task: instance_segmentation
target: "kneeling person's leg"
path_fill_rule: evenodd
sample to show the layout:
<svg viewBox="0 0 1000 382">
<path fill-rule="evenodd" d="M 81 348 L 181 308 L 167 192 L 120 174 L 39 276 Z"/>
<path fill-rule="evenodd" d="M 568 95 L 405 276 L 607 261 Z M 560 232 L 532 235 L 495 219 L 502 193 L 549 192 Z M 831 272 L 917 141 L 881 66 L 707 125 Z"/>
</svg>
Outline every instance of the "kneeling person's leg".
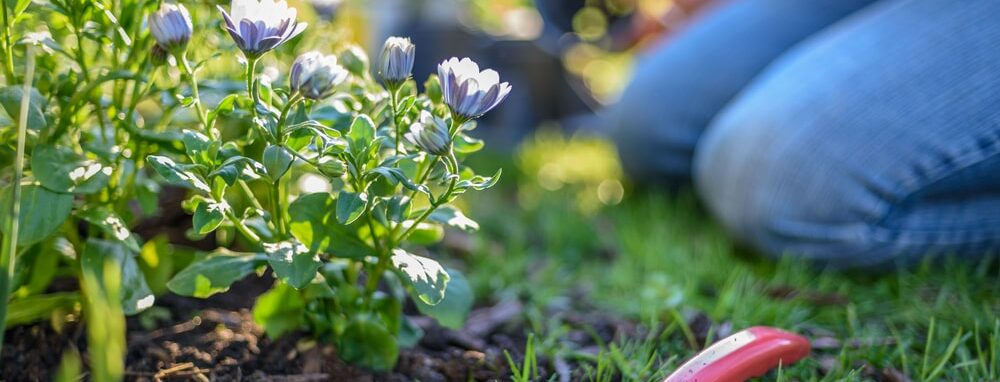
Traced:
<svg viewBox="0 0 1000 382">
<path fill-rule="evenodd" d="M 803 256 L 843 267 L 864 267 L 916 261 L 927 255 L 952 254 L 974 259 L 1000 247 L 1000 108 L 1000 23 L 993 15 L 1000 13 L 1000 2 L 989 0 L 944 1 L 915 0 L 882 3 L 836 26 L 780 59 L 720 116 L 696 150 L 695 177 L 701 196 L 731 231 L 770 254 Z"/>
<path fill-rule="evenodd" d="M 619 102 L 609 113 L 613 136 L 618 144 L 625 169 L 638 180 L 650 183 L 685 183 L 689 180 L 694 147 L 710 120 L 749 82 L 768 64 L 790 47 L 816 32 L 875 0 L 729 0 L 710 10 L 686 30 L 664 42 L 649 55 L 640 59 L 634 78 Z"/>
</svg>

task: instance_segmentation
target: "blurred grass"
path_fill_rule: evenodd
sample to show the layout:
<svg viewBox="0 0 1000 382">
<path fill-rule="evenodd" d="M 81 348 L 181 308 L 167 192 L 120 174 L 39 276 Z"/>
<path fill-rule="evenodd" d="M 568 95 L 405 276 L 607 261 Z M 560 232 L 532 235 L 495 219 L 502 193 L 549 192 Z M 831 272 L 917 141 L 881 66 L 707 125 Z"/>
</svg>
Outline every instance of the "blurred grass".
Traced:
<svg viewBox="0 0 1000 382">
<path fill-rule="evenodd" d="M 791 260 L 772 261 L 738 248 L 699 206 L 690 192 L 670 195 L 653 191 L 622 190 L 625 199 L 601 198 L 601 184 L 622 184 L 612 147 L 600 140 L 584 138 L 565 139 L 554 133 L 543 133 L 520 149 L 516 164 L 505 164 L 505 178 L 497 191 L 470 196 L 468 203 L 484 228 L 466 265 L 477 296 L 486 300 L 518 299 L 526 303 L 528 321 L 540 343 L 536 350 L 547 358 L 576 357 L 593 380 L 662 380 L 670 371 L 731 325 L 732 332 L 754 325 L 774 326 L 805 334 L 823 346 L 803 361 L 766 376 L 764 380 L 878 380 L 903 374 L 913 380 L 999 380 L 1000 374 L 1000 267 L 995 257 L 971 264 L 952 261 L 929 263 L 915 269 L 873 274 L 823 271 Z M 650 334 L 644 338 L 632 338 L 605 345 L 596 357 L 581 356 L 570 341 L 560 338 L 567 332 L 557 317 L 540 314 L 555 305 L 584 304 L 644 324 Z M 687 322 L 702 313 L 713 323 L 703 344 Z M 480 163 L 495 169 L 498 157 Z"/>
</svg>

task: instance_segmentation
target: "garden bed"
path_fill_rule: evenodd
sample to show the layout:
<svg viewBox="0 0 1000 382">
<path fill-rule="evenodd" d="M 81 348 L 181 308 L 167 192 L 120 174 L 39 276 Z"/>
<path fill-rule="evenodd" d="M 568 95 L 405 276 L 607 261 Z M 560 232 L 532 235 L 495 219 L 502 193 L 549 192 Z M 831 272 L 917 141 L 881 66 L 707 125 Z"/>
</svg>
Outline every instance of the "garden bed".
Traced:
<svg viewBox="0 0 1000 382">
<path fill-rule="evenodd" d="M 265 336 L 262 329 L 253 322 L 250 311 L 257 296 L 266 291 L 272 278 L 266 275 L 247 279 L 235 284 L 230 291 L 203 300 L 168 294 L 157 300 L 158 310 L 155 315 L 132 317 L 128 320 L 126 376 L 129 380 L 207 380 L 230 381 L 253 380 L 306 381 L 457 381 L 506 379 L 511 373 L 505 350 L 518 362 L 522 360 L 528 331 L 523 320 L 524 306 L 518 302 L 508 301 L 473 309 L 465 329 L 453 330 L 439 326 L 432 319 L 410 316 L 425 333 L 417 347 L 401 351 L 397 367 L 390 373 L 376 373 L 349 365 L 338 359 L 335 347 L 308 338 L 299 332 L 274 340 Z M 70 323 L 57 332 L 48 322 L 14 328 L 7 333 L 8 339 L 0 363 L 20 366 L 0 371 L 0 380 L 52 380 L 62 357 L 60 349 L 79 347 L 87 360 L 85 334 L 82 325 Z M 632 323 L 606 314 L 560 311 L 577 328 L 567 335 L 567 339 L 596 354 L 599 342 L 604 343 L 635 334 L 639 329 Z M 539 370 L 542 375 L 562 374 L 575 380 L 583 376 L 573 371 L 571 364 L 561 361 L 562 370 L 556 371 L 543 364 Z M 144 329 L 153 324 L 155 329 Z"/>
</svg>

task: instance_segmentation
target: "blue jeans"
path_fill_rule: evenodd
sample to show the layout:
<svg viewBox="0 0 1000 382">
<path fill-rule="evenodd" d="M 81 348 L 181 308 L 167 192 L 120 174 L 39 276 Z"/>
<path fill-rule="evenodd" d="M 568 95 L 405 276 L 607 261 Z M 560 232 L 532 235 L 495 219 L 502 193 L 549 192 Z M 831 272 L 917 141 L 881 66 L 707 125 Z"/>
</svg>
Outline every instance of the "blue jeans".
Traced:
<svg viewBox="0 0 1000 382">
<path fill-rule="evenodd" d="M 625 170 L 641 181 L 680 183 L 692 180 L 701 198 L 734 236 L 772 256 L 793 255 L 840 268 L 868 268 L 910 264 L 928 256 L 954 255 L 966 259 L 981 258 L 1000 247 L 1000 17 L 1000 0 L 733 0 L 720 4 L 641 59 L 634 79 L 609 114 Z"/>
</svg>

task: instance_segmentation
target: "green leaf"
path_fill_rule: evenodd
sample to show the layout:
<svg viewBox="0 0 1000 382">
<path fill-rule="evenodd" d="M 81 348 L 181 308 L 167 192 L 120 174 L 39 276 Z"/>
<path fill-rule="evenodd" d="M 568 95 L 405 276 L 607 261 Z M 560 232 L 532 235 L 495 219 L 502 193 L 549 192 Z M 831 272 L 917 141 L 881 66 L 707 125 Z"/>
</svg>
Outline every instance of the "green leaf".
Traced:
<svg viewBox="0 0 1000 382">
<path fill-rule="evenodd" d="M 301 328 L 304 324 L 305 302 L 300 293 L 286 284 L 277 282 L 272 289 L 259 297 L 252 311 L 252 315 L 256 323 L 264 328 L 265 332 L 270 338 L 275 339 L 287 333 Z"/>
<path fill-rule="evenodd" d="M 164 178 L 169 182 L 184 185 L 211 194 L 211 190 L 205 180 L 191 170 L 196 166 L 176 164 L 170 157 L 152 155 L 147 158 L 147 162 Z"/>
<path fill-rule="evenodd" d="M 426 186 L 413 183 L 405 174 L 401 169 L 393 167 L 387 167 L 381 166 L 370 170 L 369 174 L 376 174 L 381 176 L 393 185 L 401 183 L 409 190 L 416 191 L 429 195 L 430 191 Z"/>
<path fill-rule="evenodd" d="M 213 254 L 201 259 L 197 260 L 176 275 L 167 283 L 167 287 L 174 293 L 185 296 L 205 298 L 217 293 L 228 290 L 231 284 L 245 277 L 266 261 L 267 256 L 258 254 L 239 254 L 226 251 Z"/>
<path fill-rule="evenodd" d="M 459 134 L 454 141 L 454 148 L 455 152 L 463 154 L 468 154 L 476 152 L 481 150 L 485 146 L 485 142 L 482 140 L 470 137 L 464 134 Z"/>
<path fill-rule="evenodd" d="M 450 205 L 445 205 L 439 207 L 427 217 L 429 220 L 453 227 L 469 232 L 476 232 L 479 228 L 478 223 L 464 215 L 458 208 Z"/>
<path fill-rule="evenodd" d="M 367 115 L 358 115 L 353 121 L 347 134 L 350 152 L 359 163 L 367 162 L 369 150 L 374 144 L 376 132 L 376 127 L 373 121 Z"/>
<path fill-rule="evenodd" d="M 186 153 L 193 162 L 201 164 L 209 165 L 214 162 L 213 143 L 209 138 L 200 132 L 189 130 L 183 130 L 183 141 Z"/>
<path fill-rule="evenodd" d="M 376 255 L 374 250 L 357 236 L 355 229 L 339 223 L 335 215 L 336 203 L 329 193 L 314 193 L 301 196 L 290 204 L 288 211 L 291 218 L 290 229 L 293 236 L 314 253 L 327 253 L 337 257 L 355 259 L 363 259 L 368 256 Z"/>
<path fill-rule="evenodd" d="M 144 272 L 147 283 L 155 295 L 161 295 L 169 290 L 166 285 L 180 268 L 190 263 L 194 256 L 194 251 L 173 247 L 168 241 L 166 233 L 160 235 L 148 241 L 142 246 L 137 259 L 140 269 Z"/>
<path fill-rule="evenodd" d="M 196 232 L 201 235 L 205 235 L 217 229 L 224 219 L 226 211 L 230 208 L 226 202 L 221 202 L 203 201 L 196 207 L 193 218 L 193 227 Z"/>
<path fill-rule="evenodd" d="M 434 103 L 441 103 L 443 97 L 439 79 L 436 74 L 431 74 L 424 83 L 425 92 L 429 99 Z"/>
<path fill-rule="evenodd" d="M 262 164 L 249 158 L 241 156 L 234 156 L 227 159 L 214 171 L 209 176 L 216 176 L 221 177 L 231 187 L 235 182 L 240 179 L 247 180 L 255 180 L 267 174 L 267 171 Z"/>
<path fill-rule="evenodd" d="M 444 298 L 446 289 L 450 278 L 449 275 L 437 261 L 424 257 L 411 254 L 401 249 L 393 249 L 391 260 L 394 266 L 404 278 L 410 282 L 417 297 L 425 303 L 431 305 L 437 304 Z"/>
<path fill-rule="evenodd" d="M 453 269 L 447 269 L 450 279 L 447 286 L 447 292 L 442 300 L 437 305 L 430 305 L 425 303 L 420 299 L 415 299 L 415 303 L 420 312 L 437 320 L 442 326 L 457 330 L 463 327 L 474 302 L 474 297 L 472 289 L 463 274 Z"/>
<path fill-rule="evenodd" d="M 495 185 L 499 180 L 502 174 L 502 169 L 498 169 L 496 173 L 492 177 L 475 176 L 470 179 L 461 181 L 457 184 L 457 188 L 463 189 L 470 188 L 477 190 L 482 190 L 487 189 Z"/>
<path fill-rule="evenodd" d="M 286 241 L 277 243 L 264 243 L 263 248 L 268 257 L 268 262 L 278 279 L 297 289 L 301 289 L 308 285 L 315 278 L 318 269 L 322 263 L 315 253 L 309 252 L 308 248 L 296 241 Z"/>
<path fill-rule="evenodd" d="M 132 251 L 122 243 L 91 239 L 87 243 L 81 262 L 81 267 L 86 268 L 96 276 L 98 280 L 103 280 L 104 265 L 106 260 L 110 260 L 119 266 L 121 270 L 120 277 L 120 299 L 123 311 L 128 315 L 135 314 L 152 306 L 155 299 L 145 280 L 144 275 L 135 259 L 136 253 Z"/>
<path fill-rule="evenodd" d="M 421 222 L 414 228 L 406 239 L 410 243 L 422 246 L 429 246 L 438 243 L 443 239 L 445 234 L 444 229 L 441 225 L 435 223 Z M 408 228 L 412 225 L 413 221 L 405 221 L 403 227 Z"/>
<path fill-rule="evenodd" d="M 99 228 L 108 236 L 125 244 L 131 250 L 136 252 L 141 251 L 136 237 L 130 230 L 124 220 L 107 207 L 97 206 L 85 206 L 84 208 L 76 212 L 77 216 Z"/>
<path fill-rule="evenodd" d="M 50 190 L 58 192 L 93 193 L 98 191 L 106 185 L 112 172 L 112 168 L 93 160 L 88 159 L 68 149 L 43 144 L 36 146 L 32 152 L 31 159 L 32 172 L 42 185 Z"/>
<path fill-rule="evenodd" d="M 353 121 L 347 134 L 347 136 L 351 141 L 351 143 L 362 143 L 363 147 L 367 147 L 367 144 L 374 140 L 376 132 L 376 127 L 373 121 L 366 115 L 357 115 Z"/>
<path fill-rule="evenodd" d="M 357 220 L 362 214 L 364 212 L 367 201 L 367 196 L 363 193 L 354 193 L 346 191 L 341 191 L 337 199 L 336 213 L 337 219 L 341 224 L 350 224 Z"/>
<path fill-rule="evenodd" d="M 27 123 L 27 128 L 38 131 L 47 126 L 47 122 L 43 111 L 47 108 L 47 101 L 36 89 L 32 88 L 29 94 L 30 99 L 29 104 Z M 0 104 L 13 121 L 19 121 L 22 93 L 22 86 L 8 86 L 0 88 Z"/>
<path fill-rule="evenodd" d="M 8 312 L 6 323 L 9 327 L 32 323 L 50 318 L 53 312 L 60 310 L 70 311 L 74 309 L 76 304 L 80 303 L 80 294 L 77 292 L 60 292 L 41 295 L 37 295 L 14 299 L 8 304 Z"/>
<path fill-rule="evenodd" d="M 263 165 L 272 182 L 277 182 L 288 170 L 293 162 L 294 158 L 290 152 L 282 146 L 276 145 L 271 145 L 264 150 L 262 160 Z"/>
<path fill-rule="evenodd" d="M 221 100 L 217 106 L 208 113 L 208 117 L 209 125 L 213 125 L 215 120 L 222 115 L 227 115 L 233 112 L 241 96 L 240 94 L 230 94 Z"/>
<path fill-rule="evenodd" d="M 57 193 L 49 190 L 39 185 L 32 184 L 22 186 L 21 193 L 21 205 L 19 217 L 18 246 L 28 246 L 44 239 L 57 230 L 71 213 L 73 206 L 73 196 L 69 194 Z M 9 208 L 12 196 L 12 187 L 7 187 L 0 202 L 4 209 Z M 8 220 L 10 216 L 4 213 L 0 220 Z M 3 223 L 4 230 L 9 225 Z"/>
<path fill-rule="evenodd" d="M 423 330 L 409 318 L 404 316 L 402 322 L 400 330 L 396 337 L 399 346 L 403 348 L 411 348 L 417 345 L 425 334 Z"/>
<path fill-rule="evenodd" d="M 347 362 L 378 371 L 385 371 L 390 370 L 395 366 L 399 353 L 399 348 L 395 338 L 380 321 L 369 315 L 359 315 L 351 318 L 338 341 L 338 355 Z"/>
</svg>

